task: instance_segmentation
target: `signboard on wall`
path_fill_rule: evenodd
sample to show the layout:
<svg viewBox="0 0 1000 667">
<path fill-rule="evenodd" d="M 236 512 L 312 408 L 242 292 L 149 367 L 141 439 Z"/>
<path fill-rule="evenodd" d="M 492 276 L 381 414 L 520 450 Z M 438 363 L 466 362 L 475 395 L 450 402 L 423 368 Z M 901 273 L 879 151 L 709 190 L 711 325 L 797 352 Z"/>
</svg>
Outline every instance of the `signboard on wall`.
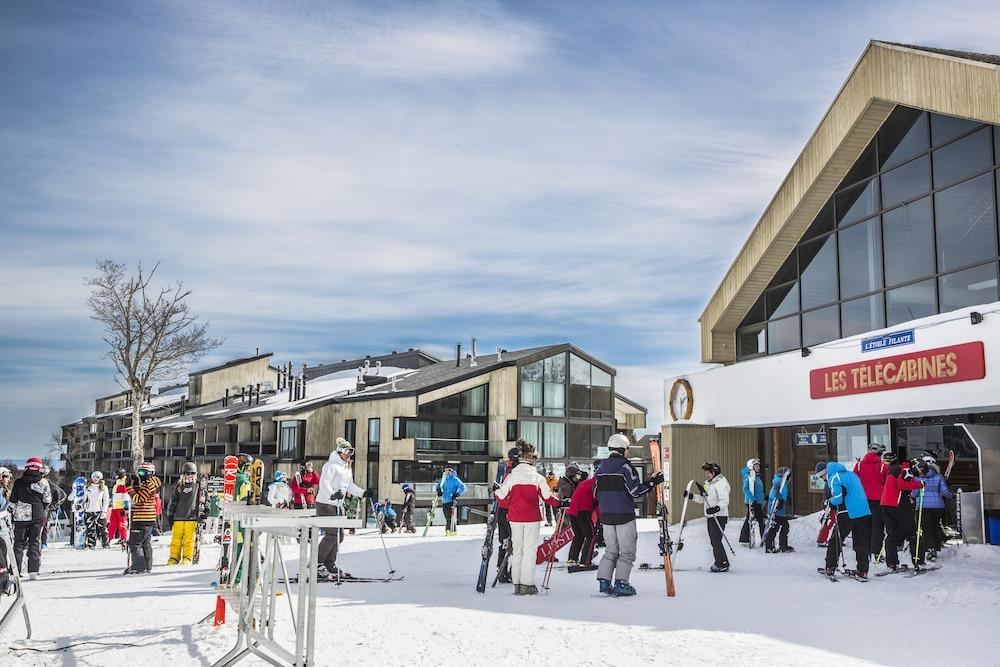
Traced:
<svg viewBox="0 0 1000 667">
<path fill-rule="evenodd" d="M 798 433 L 795 433 L 795 442 L 796 446 L 827 445 L 827 436 L 826 432 L 819 432 L 809 433 L 802 432 Z"/>
<path fill-rule="evenodd" d="M 810 395 L 812 399 L 823 399 L 851 395 L 981 379 L 985 377 L 985 364 L 984 347 L 981 341 L 966 343 L 818 369 L 810 371 Z"/>
<path fill-rule="evenodd" d="M 915 334 L 913 328 L 909 330 L 894 332 L 880 336 L 862 339 L 861 344 L 861 351 L 864 352 L 876 351 L 897 346 L 911 344 L 915 343 Z"/>
</svg>

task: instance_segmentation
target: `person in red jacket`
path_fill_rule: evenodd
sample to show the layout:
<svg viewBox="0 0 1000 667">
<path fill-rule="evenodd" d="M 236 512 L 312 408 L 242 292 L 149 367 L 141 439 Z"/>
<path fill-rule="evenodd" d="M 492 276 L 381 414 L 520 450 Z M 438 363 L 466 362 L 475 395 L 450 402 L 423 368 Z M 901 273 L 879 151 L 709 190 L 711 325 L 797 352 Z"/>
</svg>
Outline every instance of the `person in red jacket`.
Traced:
<svg viewBox="0 0 1000 667">
<path fill-rule="evenodd" d="M 908 540 L 912 563 L 916 566 L 916 528 L 910 496 L 910 491 L 920 489 L 923 483 L 911 473 L 907 463 L 899 464 L 895 462 L 895 456 L 890 454 L 890 466 L 880 501 L 887 532 L 885 543 L 886 564 L 893 572 L 899 569 L 898 549 L 904 540 Z"/>
<path fill-rule="evenodd" d="M 588 478 L 586 472 L 581 472 L 584 479 L 578 484 L 571 497 L 566 513 L 569 518 L 574 535 L 570 548 L 568 560 L 568 566 L 578 565 L 591 568 L 595 541 L 594 520 L 598 508 L 593 488 L 596 482 L 596 477 Z"/>
<path fill-rule="evenodd" d="M 882 459 L 885 449 L 883 445 L 876 443 L 872 443 L 867 454 L 855 465 L 854 472 L 860 479 L 868 502 L 872 518 L 872 529 L 870 541 L 870 554 L 877 562 L 882 551 L 885 530 L 883 513 L 881 507 L 881 498 L 889 467 Z"/>
<path fill-rule="evenodd" d="M 300 464 L 299 469 L 293 477 L 290 485 L 293 497 L 293 502 L 296 509 L 313 509 L 315 505 L 316 490 L 319 485 L 320 479 L 313 469 L 313 465 L 311 461 Z"/>
<path fill-rule="evenodd" d="M 515 595 L 535 595 L 539 591 L 534 584 L 536 552 L 542 518 L 539 506 L 539 499 L 549 506 L 558 507 L 560 502 L 552 493 L 546 480 L 535 468 L 537 457 L 535 447 L 529 443 L 524 443 L 519 447 L 521 461 L 495 491 L 496 497 L 500 500 L 508 499 L 508 519 L 511 525 L 512 540 L 511 567 L 512 579 L 515 586 Z"/>
</svg>

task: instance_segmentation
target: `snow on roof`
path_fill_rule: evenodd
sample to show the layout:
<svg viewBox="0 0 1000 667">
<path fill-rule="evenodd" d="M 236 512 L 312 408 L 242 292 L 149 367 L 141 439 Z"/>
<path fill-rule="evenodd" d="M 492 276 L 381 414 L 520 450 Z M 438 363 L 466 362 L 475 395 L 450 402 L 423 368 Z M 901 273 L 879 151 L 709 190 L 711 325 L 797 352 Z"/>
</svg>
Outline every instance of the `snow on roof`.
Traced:
<svg viewBox="0 0 1000 667">
<path fill-rule="evenodd" d="M 345 370 L 321 376 L 306 383 L 306 397 L 295 401 L 288 401 L 288 391 L 280 391 L 254 407 L 240 412 L 241 415 L 278 412 L 290 409 L 301 409 L 336 396 L 345 394 L 356 389 L 357 385 L 357 370 Z M 380 376 L 388 378 L 416 372 L 410 369 L 382 366 L 379 372 Z"/>
</svg>

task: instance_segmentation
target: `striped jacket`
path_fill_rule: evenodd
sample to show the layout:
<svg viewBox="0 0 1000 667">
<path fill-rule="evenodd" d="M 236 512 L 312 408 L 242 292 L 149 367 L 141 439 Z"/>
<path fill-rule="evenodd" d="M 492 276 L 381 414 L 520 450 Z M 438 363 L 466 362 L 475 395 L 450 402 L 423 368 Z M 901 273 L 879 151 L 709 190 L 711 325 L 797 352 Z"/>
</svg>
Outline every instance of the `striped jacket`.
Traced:
<svg viewBox="0 0 1000 667">
<path fill-rule="evenodd" d="M 129 493 L 132 499 L 132 509 L 131 518 L 134 523 L 155 523 L 157 518 L 156 507 L 156 501 L 161 484 L 161 480 L 155 476 L 151 476 L 147 480 L 131 487 Z"/>
</svg>

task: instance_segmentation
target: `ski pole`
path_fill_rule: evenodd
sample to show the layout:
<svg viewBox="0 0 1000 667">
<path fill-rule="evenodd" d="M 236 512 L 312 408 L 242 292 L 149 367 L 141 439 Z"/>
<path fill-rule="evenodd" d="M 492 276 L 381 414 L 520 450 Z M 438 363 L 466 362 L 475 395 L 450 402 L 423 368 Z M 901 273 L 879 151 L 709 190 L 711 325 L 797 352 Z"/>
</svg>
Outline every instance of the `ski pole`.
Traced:
<svg viewBox="0 0 1000 667">
<path fill-rule="evenodd" d="M 392 566 L 381 528 L 381 521 L 377 525 L 377 529 L 387 561 L 390 576 L 395 573 L 395 571 Z M 375 509 L 373 500 L 369 497 L 369 502 L 373 512 L 378 516 L 378 513 Z"/>
<path fill-rule="evenodd" d="M 839 517 L 835 528 L 842 570 L 846 571 L 846 560 L 844 554 L 844 548 L 843 539 L 840 527 Z"/>
<path fill-rule="evenodd" d="M 922 533 L 922 520 L 923 504 L 924 490 L 922 487 L 919 492 L 918 503 L 918 509 L 915 552 L 922 565 L 924 561 L 923 553 L 921 550 L 920 545 Z"/>
<path fill-rule="evenodd" d="M 731 545 L 717 516 L 713 515 L 711 516 L 715 521 L 718 528 L 731 553 L 735 556 L 735 551 Z"/>
<path fill-rule="evenodd" d="M 556 524 L 556 530 L 551 539 L 553 543 L 553 549 L 549 555 L 545 573 L 543 580 L 543 587 L 547 592 L 549 588 L 549 583 L 553 566 L 556 551 L 555 550 L 556 541 L 558 538 L 561 531 L 565 512 L 560 512 L 558 520 Z"/>
</svg>

